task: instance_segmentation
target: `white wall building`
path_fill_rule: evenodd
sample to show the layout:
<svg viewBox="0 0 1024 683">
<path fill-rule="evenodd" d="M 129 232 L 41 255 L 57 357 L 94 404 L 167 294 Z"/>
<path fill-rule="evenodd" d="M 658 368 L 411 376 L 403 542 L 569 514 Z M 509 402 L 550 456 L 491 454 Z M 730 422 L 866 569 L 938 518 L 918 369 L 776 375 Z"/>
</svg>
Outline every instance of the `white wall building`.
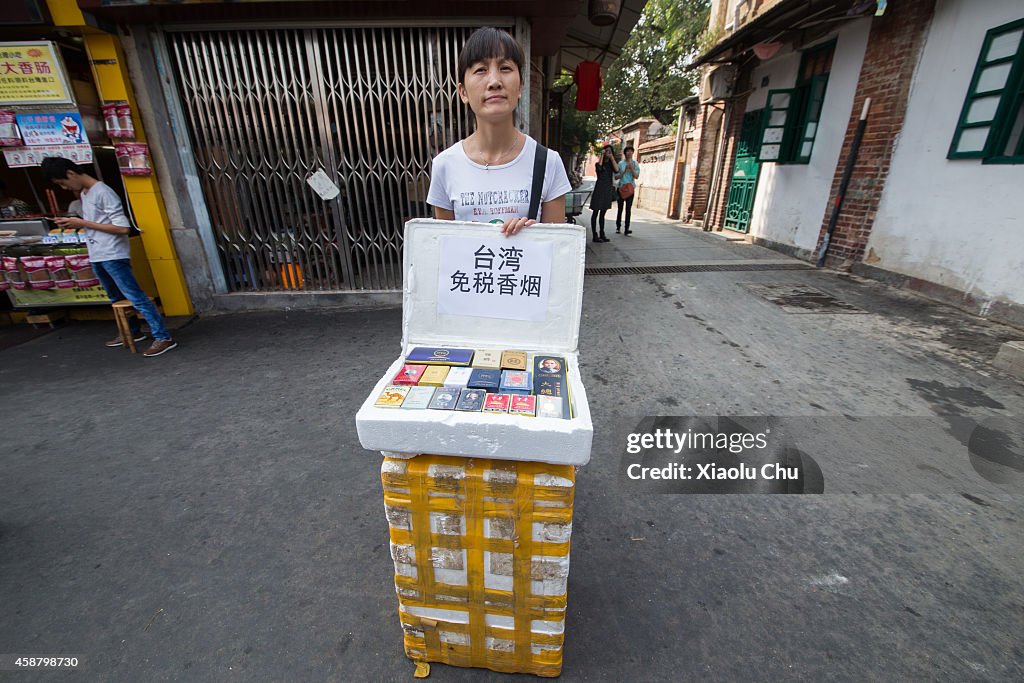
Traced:
<svg viewBox="0 0 1024 683">
<path fill-rule="evenodd" d="M 719 67 L 703 103 L 725 108 L 724 141 L 715 153 L 716 175 L 708 205 L 709 226 L 749 233 L 753 241 L 814 260 L 823 242 L 865 102 L 870 99 L 866 125 L 828 250 L 829 263 L 851 263 L 854 271 L 910 287 L 975 312 L 1024 325 L 1024 41 L 1024 4 L 1017 0 L 900 0 L 877 15 L 872 4 L 857 5 L 853 12 L 786 0 L 758 5 L 698 61 Z M 734 5 L 722 0 L 712 8 L 712 17 Z M 733 87 L 723 87 L 720 79 L 735 70 Z"/>
<path fill-rule="evenodd" d="M 1024 19 L 1024 4 L 1016 0 L 991 0 L 981 3 L 964 0 L 938 0 L 921 59 L 914 77 L 903 130 L 896 142 L 890 173 L 867 246 L 864 263 L 931 282 L 968 294 L 986 311 L 994 302 L 1007 301 L 1024 305 L 1024 158 L 1016 164 L 985 163 L 980 159 L 951 159 L 947 158 L 987 31 Z M 1015 125 L 1019 136 L 1024 122 L 1024 110 L 1018 95 Z M 1017 29 L 1017 55 L 1024 53 L 1024 25 Z M 1024 69 L 1024 59 L 1017 58 L 1018 69 Z"/>
</svg>

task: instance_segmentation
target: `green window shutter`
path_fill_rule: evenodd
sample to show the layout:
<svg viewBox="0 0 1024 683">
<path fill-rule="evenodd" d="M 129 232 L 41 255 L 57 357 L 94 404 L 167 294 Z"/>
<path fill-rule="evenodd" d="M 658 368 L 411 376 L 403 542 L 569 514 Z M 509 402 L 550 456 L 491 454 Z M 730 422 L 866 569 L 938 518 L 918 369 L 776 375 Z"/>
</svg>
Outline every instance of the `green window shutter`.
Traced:
<svg viewBox="0 0 1024 683">
<path fill-rule="evenodd" d="M 981 163 L 990 164 L 1024 164 L 1024 37 L 1021 37 L 1022 44 L 1018 46 L 1017 59 L 1009 78 L 997 116 L 988 149 L 989 155 Z"/>
<path fill-rule="evenodd" d="M 983 158 L 991 155 L 999 130 L 997 123 L 1001 113 L 1005 117 L 1006 104 L 1001 109 L 1000 104 L 1007 87 L 1020 78 L 1020 66 L 1014 67 L 1021 52 L 1021 45 L 1024 38 L 1024 20 L 993 29 L 986 34 L 947 158 Z"/>
<path fill-rule="evenodd" d="M 794 107 L 797 100 L 795 87 L 788 89 L 774 89 L 769 91 L 766 105 L 764 109 L 764 123 L 761 135 L 761 142 L 758 157 L 758 162 L 776 162 L 785 163 L 787 159 L 785 143 L 789 137 L 789 130 L 792 126 Z"/>
<path fill-rule="evenodd" d="M 805 164 L 809 163 L 824 101 L 825 92 L 828 80 L 828 74 L 813 77 L 807 86 L 804 100 L 803 113 L 799 126 L 794 131 L 794 139 L 792 147 L 792 162 Z"/>
</svg>

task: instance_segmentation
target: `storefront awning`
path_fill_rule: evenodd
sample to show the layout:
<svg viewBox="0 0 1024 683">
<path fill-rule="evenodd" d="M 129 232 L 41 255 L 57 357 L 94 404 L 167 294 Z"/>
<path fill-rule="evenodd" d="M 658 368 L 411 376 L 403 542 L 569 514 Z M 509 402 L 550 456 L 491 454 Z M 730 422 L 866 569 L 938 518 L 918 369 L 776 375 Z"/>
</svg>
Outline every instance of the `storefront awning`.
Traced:
<svg viewBox="0 0 1024 683">
<path fill-rule="evenodd" d="M 770 9 L 748 21 L 695 60 L 688 68 L 693 69 L 706 64 L 732 61 L 742 53 L 759 43 L 791 40 L 794 35 L 826 25 L 863 16 L 866 9 L 873 10 L 875 3 L 837 2 L 833 0 L 784 0 Z"/>
<path fill-rule="evenodd" d="M 590 60 L 600 62 L 603 71 L 618 57 L 639 19 L 647 0 L 623 0 L 617 21 L 610 26 L 602 27 L 592 25 L 587 14 L 588 2 L 579 2 L 579 12 L 573 19 L 561 42 L 559 53 L 561 68 L 572 71 L 580 62 Z"/>
</svg>

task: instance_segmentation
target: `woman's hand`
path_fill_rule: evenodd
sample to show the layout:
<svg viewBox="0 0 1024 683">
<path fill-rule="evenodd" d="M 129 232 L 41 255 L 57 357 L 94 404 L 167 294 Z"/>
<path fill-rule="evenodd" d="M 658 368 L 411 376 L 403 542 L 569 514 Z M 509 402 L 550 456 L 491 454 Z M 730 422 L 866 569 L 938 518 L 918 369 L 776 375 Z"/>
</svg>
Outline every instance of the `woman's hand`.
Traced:
<svg viewBox="0 0 1024 683">
<path fill-rule="evenodd" d="M 521 217 L 505 221 L 500 231 L 506 236 L 510 237 L 518 233 L 524 228 L 528 227 L 537 223 L 537 221 L 529 218 Z"/>
</svg>

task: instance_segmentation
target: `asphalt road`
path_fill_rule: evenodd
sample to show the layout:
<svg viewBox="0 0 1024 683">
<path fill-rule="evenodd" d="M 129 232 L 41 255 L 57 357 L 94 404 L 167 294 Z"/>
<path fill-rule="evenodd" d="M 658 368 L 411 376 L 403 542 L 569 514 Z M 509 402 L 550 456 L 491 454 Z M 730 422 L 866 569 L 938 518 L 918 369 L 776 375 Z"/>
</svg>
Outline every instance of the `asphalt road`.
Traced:
<svg viewBox="0 0 1024 683">
<path fill-rule="evenodd" d="M 769 271 L 587 276 L 580 348 L 596 433 L 592 461 L 578 473 L 563 681 L 760 680 L 1021 680 L 1024 676 L 1024 545 L 1020 490 L 984 479 L 952 444 L 962 435 L 946 416 L 1021 416 L 1024 386 L 987 365 L 999 343 L 1019 333 L 883 287 L 830 273 Z M 400 311 L 373 312 L 272 313 L 202 319 L 179 331 L 180 348 L 154 360 L 103 347 L 110 325 L 82 322 L 0 352 L 0 654 L 76 655 L 82 663 L 67 679 L 90 681 L 409 681 L 413 668 L 402 650 L 379 478 L 380 455 L 359 448 L 353 415 L 382 371 L 399 354 Z M 810 415 L 844 424 L 879 416 L 916 417 L 920 422 L 866 421 L 864 449 L 854 431 L 807 446 L 821 465 L 826 491 L 819 495 L 691 495 L 642 493 L 621 479 L 622 434 L 647 415 Z M 863 310 L 862 314 L 789 315 L 741 285 L 752 282 L 814 285 Z M 644 262 L 641 251 L 665 246 L 654 223 L 636 226 L 638 240 L 599 246 L 622 250 L 618 262 Z M 512 679 L 488 672 L 435 665 L 430 678 L 441 681 Z M 726 249 L 732 259 L 772 256 L 686 234 L 693 249 Z M 2 673 L 9 680 L 51 680 L 51 674 Z M 901 448 L 910 433 L 936 448 Z"/>
</svg>

